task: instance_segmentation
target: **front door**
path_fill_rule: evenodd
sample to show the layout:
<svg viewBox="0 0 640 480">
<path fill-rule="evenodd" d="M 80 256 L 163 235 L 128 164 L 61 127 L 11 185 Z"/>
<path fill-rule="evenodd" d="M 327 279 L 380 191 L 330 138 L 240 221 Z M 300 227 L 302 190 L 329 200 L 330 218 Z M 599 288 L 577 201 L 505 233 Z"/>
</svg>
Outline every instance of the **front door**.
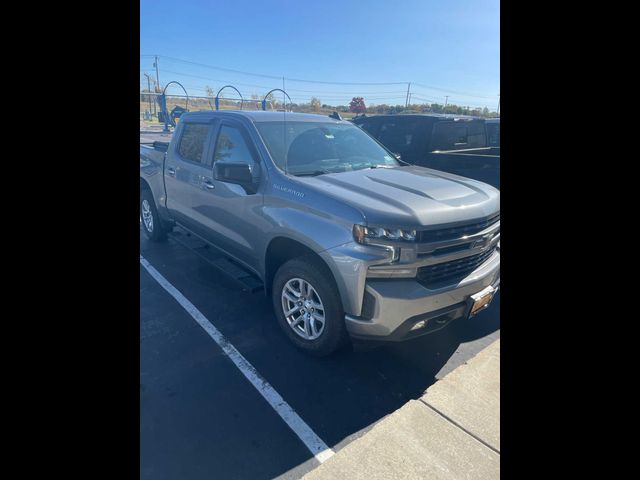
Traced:
<svg viewBox="0 0 640 480">
<path fill-rule="evenodd" d="M 219 161 L 251 164 L 258 188 L 256 193 L 248 192 L 240 185 L 219 181 L 214 178 L 207 179 L 208 185 L 204 193 L 207 198 L 194 207 L 197 211 L 193 213 L 205 227 L 209 238 L 224 250 L 258 272 L 260 264 L 257 251 L 263 237 L 264 221 L 262 215 L 264 176 L 267 170 L 261 166 L 257 150 L 244 125 L 239 122 L 225 119 L 216 130 L 216 138 L 212 145 L 210 163 Z"/>
</svg>

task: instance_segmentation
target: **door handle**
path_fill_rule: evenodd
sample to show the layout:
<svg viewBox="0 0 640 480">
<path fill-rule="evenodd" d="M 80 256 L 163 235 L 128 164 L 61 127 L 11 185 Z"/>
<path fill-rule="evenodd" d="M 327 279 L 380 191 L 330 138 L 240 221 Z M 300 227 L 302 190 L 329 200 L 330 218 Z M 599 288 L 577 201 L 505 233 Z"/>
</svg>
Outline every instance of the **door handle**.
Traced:
<svg viewBox="0 0 640 480">
<path fill-rule="evenodd" d="M 171 167 L 168 167 L 167 170 L 168 175 L 175 176 L 176 172 L 175 168 Z"/>
<path fill-rule="evenodd" d="M 210 190 L 215 188 L 215 185 L 210 181 L 212 180 L 207 179 L 204 181 L 204 185 L 207 189 L 211 189 Z"/>
</svg>

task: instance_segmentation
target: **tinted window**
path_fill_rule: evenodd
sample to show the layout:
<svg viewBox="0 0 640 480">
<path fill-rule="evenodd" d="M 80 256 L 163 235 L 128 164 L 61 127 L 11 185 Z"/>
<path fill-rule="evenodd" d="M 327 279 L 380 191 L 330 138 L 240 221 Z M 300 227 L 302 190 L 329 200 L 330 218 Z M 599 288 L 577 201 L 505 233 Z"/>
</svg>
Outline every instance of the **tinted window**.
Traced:
<svg viewBox="0 0 640 480">
<path fill-rule="evenodd" d="M 366 131 L 371 134 L 375 134 L 375 123 L 372 121 L 366 121 L 362 123 L 357 123 L 355 124 L 359 126 Z"/>
<path fill-rule="evenodd" d="M 254 163 L 254 159 L 240 131 L 236 128 L 223 125 L 219 134 L 214 155 L 214 162 L 220 161 L 238 163 L 245 163 L 251 165 Z"/>
<path fill-rule="evenodd" d="M 180 156 L 185 159 L 196 162 L 201 162 L 209 126 L 203 124 L 185 123 L 183 127 L 183 131 L 178 150 Z"/>
<path fill-rule="evenodd" d="M 424 123 L 416 120 L 407 120 L 399 119 L 382 123 L 378 135 L 378 140 L 390 150 L 395 153 L 405 154 L 410 153 L 415 153 L 424 137 L 423 130 Z"/>
<path fill-rule="evenodd" d="M 500 123 L 487 123 L 487 129 L 488 139 L 489 145 L 494 146 L 500 146 Z"/>
<path fill-rule="evenodd" d="M 477 148 L 486 146 L 486 142 L 483 122 L 479 121 L 450 121 L 446 122 L 439 122 L 434 125 L 431 150 L 446 150 L 470 148 Z"/>
</svg>

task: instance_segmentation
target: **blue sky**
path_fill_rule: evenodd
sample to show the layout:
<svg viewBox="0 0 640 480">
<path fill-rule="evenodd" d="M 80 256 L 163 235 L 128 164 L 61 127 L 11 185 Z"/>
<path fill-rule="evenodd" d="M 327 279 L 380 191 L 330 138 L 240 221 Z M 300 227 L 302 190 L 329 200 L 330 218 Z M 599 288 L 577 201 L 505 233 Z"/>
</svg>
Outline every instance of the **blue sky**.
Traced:
<svg viewBox="0 0 640 480">
<path fill-rule="evenodd" d="M 412 102 L 422 101 L 443 103 L 447 94 L 451 103 L 496 109 L 500 85 L 499 0 L 297 0 L 226 0 L 140 0 L 141 85 L 147 82 L 142 72 L 153 73 L 153 58 L 143 56 L 159 54 L 160 81 L 163 85 L 172 79 L 183 83 L 191 95 L 204 95 L 204 86 L 209 85 L 216 90 L 227 82 L 236 84 L 246 99 L 251 93 L 264 94 L 269 88 L 282 88 L 282 76 L 286 76 L 285 87 L 295 102 L 306 102 L 314 95 L 330 105 L 347 104 L 354 95 L 363 95 L 367 104 L 404 104 L 407 85 L 337 85 L 301 82 L 293 79 L 327 82 L 378 83 L 411 82 Z M 263 75 L 268 77 L 246 75 L 183 62 L 179 60 Z"/>
</svg>

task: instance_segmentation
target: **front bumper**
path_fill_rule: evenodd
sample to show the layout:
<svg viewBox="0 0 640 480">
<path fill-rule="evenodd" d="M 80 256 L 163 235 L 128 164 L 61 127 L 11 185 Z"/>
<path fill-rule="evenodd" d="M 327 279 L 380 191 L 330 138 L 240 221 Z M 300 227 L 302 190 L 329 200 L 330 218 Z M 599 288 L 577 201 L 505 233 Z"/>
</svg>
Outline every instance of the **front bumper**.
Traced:
<svg viewBox="0 0 640 480">
<path fill-rule="evenodd" d="M 468 317 L 472 306 L 471 296 L 490 286 L 498 289 L 500 281 L 500 253 L 497 249 L 486 262 L 463 279 L 455 284 L 432 290 L 419 283 L 414 279 L 368 279 L 365 288 L 364 306 L 360 317 L 345 315 L 347 329 L 353 338 L 367 340 L 402 341 L 439 330 L 456 318 Z M 417 323 L 423 321 L 425 326 L 412 330 Z"/>
</svg>

